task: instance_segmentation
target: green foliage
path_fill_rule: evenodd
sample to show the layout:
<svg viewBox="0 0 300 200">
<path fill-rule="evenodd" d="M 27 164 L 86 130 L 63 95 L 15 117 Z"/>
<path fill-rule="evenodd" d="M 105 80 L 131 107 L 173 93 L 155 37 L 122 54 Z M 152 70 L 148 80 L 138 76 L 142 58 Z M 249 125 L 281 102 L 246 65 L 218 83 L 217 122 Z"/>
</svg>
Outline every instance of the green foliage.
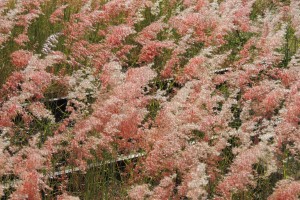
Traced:
<svg viewBox="0 0 300 200">
<path fill-rule="evenodd" d="M 159 73 L 163 68 L 168 60 L 170 59 L 172 54 L 172 50 L 170 49 L 163 49 L 159 56 L 156 56 L 154 59 L 154 65 L 151 67 L 154 69 Z"/>
<path fill-rule="evenodd" d="M 239 146 L 240 142 L 239 138 L 235 137 L 233 137 L 228 140 L 229 145 L 223 149 L 221 154 L 220 157 L 221 158 L 222 158 L 218 163 L 218 169 L 222 171 L 222 174 L 224 174 L 228 173 L 229 169 L 229 167 L 232 163 L 235 156 L 234 155 L 232 152 L 232 149 Z"/>
<path fill-rule="evenodd" d="M 55 127 L 49 120 L 45 119 L 35 119 L 30 123 L 29 127 L 26 126 L 23 121 L 21 116 L 19 114 L 15 119 L 16 124 L 18 124 L 18 127 L 14 135 L 11 139 L 10 141 L 12 145 L 21 146 L 26 146 L 29 144 L 29 140 L 35 135 L 38 134 L 39 138 L 37 145 L 39 148 L 46 141 L 47 137 L 52 136 L 53 136 L 53 131 Z"/>
<path fill-rule="evenodd" d="M 295 35 L 295 30 L 289 25 L 288 25 L 285 36 L 285 43 L 283 47 L 279 50 L 279 52 L 284 54 L 283 60 L 280 62 L 278 67 L 285 68 L 289 65 L 288 64 L 291 60 L 293 55 L 295 55 L 295 54 L 299 48 L 299 40 Z"/>
<path fill-rule="evenodd" d="M 118 197 L 122 200 L 124 198 L 126 193 L 125 188 L 121 179 L 120 172 L 118 166 L 114 163 L 112 164 L 105 164 L 101 166 L 89 169 L 85 174 L 76 173 L 72 173 L 69 178 L 69 182 L 67 190 L 71 192 L 74 195 L 78 196 L 82 199 L 114 199 Z"/>
<path fill-rule="evenodd" d="M 4 195 L 1 198 L 1 200 L 5 200 L 9 199 L 9 197 L 16 189 L 11 186 L 10 185 L 11 182 L 15 180 L 18 180 L 18 177 L 14 175 L 10 174 L 11 175 L 5 175 L 1 177 L 0 181 L 6 185 L 8 187 L 3 190 Z"/>
<path fill-rule="evenodd" d="M 97 166 L 87 169 L 87 171 L 83 173 L 81 172 L 75 172 L 61 176 L 52 178 L 48 184 L 55 190 L 51 191 L 45 191 L 43 194 L 43 199 L 49 200 L 55 198 L 58 194 L 58 188 L 61 187 L 62 180 L 68 180 L 66 190 L 71 194 L 80 197 L 80 199 L 101 199 L 105 200 L 116 199 L 127 199 L 127 189 L 126 181 L 132 177 L 128 176 L 124 176 L 124 169 L 133 164 L 137 161 L 136 160 L 132 160 L 121 162 L 107 162 L 112 160 L 111 154 L 105 153 L 102 155 L 104 156 L 102 160 L 97 159 L 93 161 Z M 61 159 L 61 155 L 56 157 Z M 60 162 L 62 163 L 65 161 L 61 160 Z M 130 172 L 125 173 L 130 175 Z M 66 154 L 66 159 L 68 158 Z M 55 161 L 56 163 L 59 161 Z"/>
<path fill-rule="evenodd" d="M 218 170 L 220 170 L 222 174 L 225 174 L 229 172 L 229 168 L 232 163 L 235 156 L 234 155 L 232 151 L 232 149 L 239 146 L 240 145 L 240 141 L 239 138 L 235 137 L 231 137 L 233 138 L 229 138 L 227 142 L 228 142 L 229 145 L 224 148 L 219 156 L 220 158 L 220 159 L 217 166 Z M 217 182 L 209 182 L 208 187 L 208 198 L 211 199 L 213 198 L 216 191 Z"/>
<path fill-rule="evenodd" d="M 65 96 L 67 91 L 67 87 L 66 86 L 61 84 L 57 82 L 53 82 L 52 84 L 48 86 L 44 93 L 44 98 L 46 99 L 50 99 L 59 97 L 63 97 Z"/>
<path fill-rule="evenodd" d="M 157 17 L 155 16 L 151 13 L 151 10 L 149 7 L 145 8 L 141 15 L 145 18 L 140 22 L 135 24 L 135 29 L 138 33 L 139 32 L 144 28 L 149 25 L 153 22 L 157 20 Z"/>
<path fill-rule="evenodd" d="M 167 96 L 173 93 L 175 88 L 180 88 L 181 86 L 173 79 L 163 79 L 159 77 L 156 77 L 149 85 L 149 86 L 151 89 L 150 91 L 146 91 L 150 94 L 153 94 L 155 91 L 160 90 L 165 91 L 166 94 L 165 95 Z"/>
<path fill-rule="evenodd" d="M 190 46 L 183 55 L 182 54 L 180 66 L 182 67 L 186 64 L 187 64 L 189 60 L 197 55 L 204 47 L 204 43 L 202 42 L 197 42 L 199 43 L 195 43 Z"/>
<path fill-rule="evenodd" d="M 216 86 L 216 89 L 221 92 L 221 93 L 226 99 L 230 96 L 230 92 L 229 87 L 226 83 L 222 83 L 222 84 Z"/>
<path fill-rule="evenodd" d="M 85 39 L 91 43 L 99 43 L 104 42 L 102 41 L 106 38 L 103 36 L 101 36 L 98 34 L 99 30 L 105 30 L 107 27 L 108 26 L 103 23 L 96 23 L 95 28 L 96 29 L 92 29 L 94 30 L 89 32 L 85 35 Z"/>
<path fill-rule="evenodd" d="M 198 130 L 194 130 L 193 129 L 192 134 L 198 138 L 203 139 L 205 137 L 205 133 L 202 131 Z"/>
<path fill-rule="evenodd" d="M 228 57 L 225 61 L 223 65 L 226 67 L 230 66 L 235 61 L 239 59 L 239 53 L 242 49 L 243 47 L 246 43 L 254 34 L 249 32 L 241 32 L 238 30 L 234 31 L 233 31 L 227 34 L 224 39 L 225 39 L 226 43 L 220 47 L 217 51 L 217 53 L 224 53 L 230 51 L 230 53 Z"/>
<path fill-rule="evenodd" d="M 151 100 L 147 107 L 147 110 L 150 112 L 146 115 L 146 119 L 148 118 L 152 118 L 150 119 L 154 120 L 160 108 L 160 105 L 158 101 L 156 100 Z"/>
<path fill-rule="evenodd" d="M 1 73 L 0 80 L 0 88 L 4 84 L 6 80 L 9 76 L 15 69 L 10 60 L 10 56 L 14 51 L 18 50 L 18 45 L 13 41 L 13 37 L 14 38 L 21 33 L 23 29 L 19 27 L 14 27 L 11 33 L 11 37 L 9 39 L 0 49 L 0 69 Z"/>
<path fill-rule="evenodd" d="M 256 1 L 253 6 L 252 9 L 251 13 L 250 14 L 250 19 L 252 20 L 256 20 L 258 16 L 264 16 L 264 14 L 265 14 L 267 10 L 272 10 L 275 6 L 275 5 L 272 1 L 266 0 L 256 0 Z"/>
<path fill-rule="evenodd" d="M 230 127 L 238 129 L 241 126 L 242 122 L 240 118 L 240 114 L 242 110 L 238 104 L 234 104 L 231 108 L 231 110 L 233 114 L 234 118 L 229 124 Z"/>
<path fill-rule="evenodd" d="M 48 3 L 42 5 L 42 10 L 43 14 L 42 14 L 34 21 L 31 24 L 28 29 L 28 34 L 30 42 L 28 42 L 27 47 L 27 49 L 29 49 L 32 51 L 40 54 L 44 43 L 49 36 L 60 31 L 61 30 L 63 26 L 62 25 L 58 23 L 52 24 L 50 23 L 49 19 L 51 15 L 55 10 L 56 6 L 56 1 L 48 1 Z"/>
</svg>

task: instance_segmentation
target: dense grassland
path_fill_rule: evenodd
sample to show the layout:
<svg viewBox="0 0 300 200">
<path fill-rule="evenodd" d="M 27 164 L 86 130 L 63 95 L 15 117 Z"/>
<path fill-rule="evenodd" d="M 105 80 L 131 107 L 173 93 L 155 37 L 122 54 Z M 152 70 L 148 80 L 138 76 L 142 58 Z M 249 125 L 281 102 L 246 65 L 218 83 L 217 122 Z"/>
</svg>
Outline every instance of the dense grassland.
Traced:
<svg viewBox="0 0 300 200">
<path fill-rule="evenodd" d="M 182 199 L 249 199 L 292 200 L 300 198 L 300 49 L 300 2 L 295 0 L 112 0 L 0 0 L 0 199 L 32 200 L 41 199 L 147 199 L 155 200 Z"/>
</svg>

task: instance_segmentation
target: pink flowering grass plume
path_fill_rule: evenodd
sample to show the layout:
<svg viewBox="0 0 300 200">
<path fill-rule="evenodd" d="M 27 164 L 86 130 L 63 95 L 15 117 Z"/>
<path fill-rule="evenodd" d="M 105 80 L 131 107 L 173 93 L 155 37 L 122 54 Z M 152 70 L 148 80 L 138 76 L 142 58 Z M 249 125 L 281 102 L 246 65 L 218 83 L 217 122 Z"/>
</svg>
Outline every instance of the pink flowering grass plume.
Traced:
<svg viewBox="0 0 300 200">
<path fill-rule="evenodd" d="M 43 93 L 47 88 L 51 82 L 55 77 L 51 74 L 45 71 L 46 67 L 54 64 L 61 61 L 61 56 L 57 55 L 50 55 L 44 59 L 40 59 L 36 56 L 33 56 L 30 60 L 26 68 L 20 73 L 14 73 L 8 80 L 5 84 L 1 91 L 3 97 L 6 97 L 2 103 L 1 111 L 1 118 L 0 123 L 2 128 L 6 127 L 9 128 L 13 124 L 12 120 L 19 114 L 23 117 L 24 122 L 28 123 L 31 119 L 22 104 L 27 100 L 39 99 L 43 98 Z M 44 111 L 44 114 L 50 116 L 48 111 Z M 42 109 L 44 106 L 40 104 L 36 104 Z M 33 112 L 39 115 L 42 116 L 43 113 Z M 11 83 L 10 81 L 15 81 L 19 81 Z M 42 117 L 48 118 L 46 115 Z M 11 97 L 10 94 L 15 94 Z"/>
<path fill-rule="evenodd" d="M 113 46 L 111 47 L 119 46 L 126 37 L 131 34 L 135 33 L 135 31 L 131 27 L 124 25 L 120 25 L 118 26 L 109 28 L 111 29 L 109 30 L 108 31 L 108 36 L 107 34 L 106 38 L 108 45 Z"/>
<path fill-rule="evenodd" d="M 131 199 L 138 200 L 143 200 L 148 197 L 152 195 L 152 193 L 149 188 L 149 185 L 145 184 L 141 185 L 139 185 L 132 188 L 129 192 L 129 196 Z"/>
<path fill-rule="evenodd" d="M 168 193 L 169 197 L 178 197 L 187 195 L 195 199 L 201 196 L 205 198 L 206 192 L 204 192 L 204 187 L 207 182 L 203 181 L 203 189 L 194 187 L 190 180 L 197 177 L 191 174 L 198 174 L 201 166 L 199 160 L 208 163 L 210 167 L 210 174 L 214 175 L 213 165 L 218 159 L 218 152 L 226 147 L 226 140 L 218 136 L 211 146 L 207 143 L 214 132 L 208 128 L 213 124 L 219 124 L 221 128 L 224 121 L 216 116 L 209 116 L 209 112 L 213 112 L 214 103 L 220 98 L 210 99 L 204 97 L 210 94 L 209 85 L 205 85 L 205 81 L 191 81 L 186 83 L 186 87 L 182 88 L 170 102 L 164 102 L 163 107 L 156 119 L 154 127 L 158 127 L 147 131 L 146 144 L 149 144 L 149 152 L 145 161 L 147 173 L 159 179 L 159 171 L 163 170 L 180 173 L 181 179 L 181 184 L 177 186 L 178 194 Z M 203 169 L 195 181 L 208 179 Z M 203 136 L 197 136 L 192 134 L 205 133 Z M 223 132 L 222 128 L 214 130 L 219 132 Z M 206 104 L 205 108 L 196 105 L 203 105 Z M 200 94 L 195 91 L 201 90 Z M 186 118 L 187 115 L 191 117 Z"/>
<path fill-rule="evenodd" d="M 163 29 L 167 27 L 167 24 L 163 23 L 162 20 L 161 20 L 154 22 L 150 24 L 150 25 L 146 27 L 141 31 L 138 34 L 138 35 L 135 40 L 138 42 L 143 45 L 152 40 L 155 40 L 157 38 L 157 34 L 162 31 L 163 31 Z"/>
<path fill-rule="evenodd" d="M 6 12 L 3 11 L 6 10 L 8 6 L 9 1 L 2 1 L 1 4 L 1 26 L 0 31 L 1 29 L 0 44 L 2 45 L 6 42 L 7 42 L 11 35 L 13 29 L 18 23 L 18 19 L 22 17 L 22 14 L 25 8 L 24 7 L 26 3 L 27 2 L 20 1 L 15 3 L 15 5 L 13 9 L 10 9 Z"/>
<path fill-rule="evenodd" d="M 56 23 L 61 22 L 64 15 L 64 10 L 69 6 L 67 5 L 63 5 L 58 8 L 51 14 L 50 19 L 49 19 L 52 24 Z"/>
<path fill-rule="evenodd" d="M 26 67 L 29 63 L 30 60 L 32 56 L 32 53 L 28 51 L 22 50 L 18 50 L 20 51 L 17 51 L 11 54 L 11 57 L 13 65 L 18 68 L 22 68 Z"/>
<path fill-rule="evenodd" d="M 173 190 L 175 186 L 174 180 L 175 176 L 176 175 L 171 175 L 169 176 L 165 176 L 160 182 L 160 184 L 153 189 L 153 192 L 150 198 L 151 199 L 155 200 L 158 199 L 167 199 L 172 196 Z"/>
<path fill-rule="evenodd" d="M 23 33 L 19 35 L 14 40 L 17 44 L 21 46 L 25 46 L 26 43 L 29 42 L 29 37 L 28 37 L 26 32 Z"/>
<path fill-rule="evenodd" d="M 300 185 L 299 181 L 297 181 L 286 179 L 287 180 L 283 180 L 279 181 L 276 185 L 276 188 L 272 195 L 268 197 L 268 200 L 284 200 L 282 199 L 290 200 L 294 200 L 298 199 L 300 192 Z"/>
<path fill-rule="evenodd" d="M 143 67 L 136 69 L 129 69 L 126 74 L 122 74 L 119 63 L 115 62 L 111 62 L 106 66 L 109 73 L 107 77 L 111 80 L 102 79 L 104 88 L 102 88 L 102 92 L 98 94 L 97 99 L 93 107 L 93 112 L 88 118 L 84 118 L 76 123 L 74 127 L 74 133 L 69 150 L 71 154 L 69 162 L 84 169 L 85 169 L 87 160 L 92 159 L 90 152 L 93 149 L 99 152 L 99 157 L 103 157 L 101 150 L 105 149 L 114 154 L 114 156 L 120 152 L 124 153 L 138 150 L 138 144 L 134 144 L 139 141 L 138 128 L 136 127 L 140 124 L 147 112 L 143 107 L 149 101 L 142 95 L 142 86 L 147 84 L 149 80 L 154 79 L 155 73 L 148 67 Z M 117 149 L 112 149 L 109 144 L 113 144 L 117 145 Z M 102 133 L 101 135 L 93 136 L 93 132 Z"/>
<path fill-rule="evenodd" d="M 162 41 L 164 42 L 156 41 L 149 41 L 148 43 L 144 45 L 141 51 L 141 53 L 139 57 L 139 62 L 142 63 L 149 63 L 153 62 L 154 58 L 160 54 L 162 50 L 166 48 L 166 49 L 170 49 L 174 46 L 172 41 Z"/>
<path fill-rule="evenodd" d="M 258 145 L 246 150 L 239 153 L 230 168 L 230 173 L 226 176 L 224 180 L 219 183 L 218 188 L 224 198 L 225 199 L 229 199 L 233 192 L 242 191 L 248 188 L 246 186 L 255 186 L 253 169 L 252 168 L 254 164 L 259 163 L 260 160 L 275 159 L 270 156 L 271 149 L 266 148 L 264 143 Z"/>
<path fill-rule="evenodd" d="M 40 191 L 50 189 L 45 182 L 45 177 L 39 171 L 42 169 L 46 169 L 45 163 L 46 159 L 47 151 L 42 151 L 35 148 L 37 137 L 35 137 L 30 143 L 30 147 L 25 147 L 20 151 L 11 159 L 14 164 L 14 168 L 12 169 L 14 174 L 18 175 L 20 180 L 16 183 L 16 191 L 12 193 L 11 199 L 33 199 L 35 200 L 42 199 L 41 196 Z"/>
</svg>

